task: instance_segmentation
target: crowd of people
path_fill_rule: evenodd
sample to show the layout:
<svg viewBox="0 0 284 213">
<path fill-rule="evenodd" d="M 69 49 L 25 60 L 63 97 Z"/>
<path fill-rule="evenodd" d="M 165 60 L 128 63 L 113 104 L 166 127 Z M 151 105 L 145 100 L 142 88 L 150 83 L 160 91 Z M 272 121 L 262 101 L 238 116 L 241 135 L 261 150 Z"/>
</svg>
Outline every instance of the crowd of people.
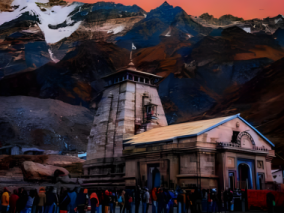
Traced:
<svg viewBox="0 0 284 213">
<path fill-rule="evenodd" d="M 234 211 L 234 205 L 239 207 L 241 211 L 245 211 L 245 195 L 244 191 L 238 190 L 231 191 L 228 187 L 222 194 L 215 189 L 208 190 L 196 188 L 193 190 L 185 190 L 178 187 L 174 190 L 169 190 L 165 188 L 154 188 L 149 191 L 148 188 L 142 188 L 138 186 L 136 189 L 131 189 L 119 190 L 115 189 L 111 190 L 99 189 L 94 190 L 79 188 L 70 189 L 62 187 L 60 191 L 53 187 L 42 187 L 38 190 L 34 189 L 28 190 L 24 188 L 15 189 L 12 193 L 5 187 L 1 195 L 1 213 L 118 213 L 118 208 L 120 213 L 146 213 L 152 208 L 152 213 L 173 213 L 175 207 L 178 213 L 187 213 L 192 212 L 197 213 L 206 212 L 214 213 L 212 212 Z"/>
</svg>

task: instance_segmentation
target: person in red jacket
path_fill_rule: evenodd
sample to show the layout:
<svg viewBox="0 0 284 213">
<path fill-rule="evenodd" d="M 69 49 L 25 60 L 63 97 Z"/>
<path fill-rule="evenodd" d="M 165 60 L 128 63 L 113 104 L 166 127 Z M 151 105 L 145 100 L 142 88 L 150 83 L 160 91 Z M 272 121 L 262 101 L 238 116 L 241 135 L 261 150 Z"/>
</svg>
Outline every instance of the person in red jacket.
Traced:
<svg viewBox="0 0 284 213">
<path fill-rule="evenodd" d="M 16 211 L 16 207 L 17 201 L 19 198 L 18 193 L 18 189 L 14 189 L 13 193 L 10 198 L 9 203 L 10 209 L 10 213 L 15 213 Z"/>
<path fill-rule="evenodd" d="M 154 187 L 151 192 L 152 204 L 152 213 L 157 213 L 157 189 L 158 188 Z"/>
</svg>

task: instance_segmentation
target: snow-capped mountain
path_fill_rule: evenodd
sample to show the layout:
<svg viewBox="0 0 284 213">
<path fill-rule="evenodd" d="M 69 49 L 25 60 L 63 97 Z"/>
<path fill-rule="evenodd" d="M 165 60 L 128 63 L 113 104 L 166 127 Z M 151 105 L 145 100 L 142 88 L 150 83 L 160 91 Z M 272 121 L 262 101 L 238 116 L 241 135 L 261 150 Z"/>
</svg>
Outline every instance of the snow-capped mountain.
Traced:
<svg viewBox="0 0 284 213">
<path fill-rule="evenodd" d="M 81 6 L 83 3 L 74 3 L 69 5 L 63 6 L 58 5 L 58 6 L 47 7 L 43 5 L 46 4 L 50 1 L 46 0 L 14 0 L 12 5 L 15 9 L 11 12 L 0 12 L 0 25 L 11 21 L 21 16 L 26 13 L 33 17 L 36 17 L 37 21 L 37 24 L 44 35 L 46 42 L 50 44 L 56 43 L 66 37 L 69 37 L 73 32 L 77 30 L 81 23 L 81 21 L 72 20 L 72 15 L 70 15 L 76 8 Z M 50 28 L 50 26 L 54 26 L 59 25 L 64 23 L 66 26 L 55 29 Z"/>
</svg>

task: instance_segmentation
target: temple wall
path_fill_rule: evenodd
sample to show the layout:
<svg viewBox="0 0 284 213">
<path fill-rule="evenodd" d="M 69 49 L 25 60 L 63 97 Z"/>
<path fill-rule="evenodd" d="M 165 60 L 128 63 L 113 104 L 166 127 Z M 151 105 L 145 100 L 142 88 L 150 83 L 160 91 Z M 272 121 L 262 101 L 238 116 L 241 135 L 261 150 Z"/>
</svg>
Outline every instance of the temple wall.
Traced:
<svg viewBox="0 0 284 213">
<path fill-rule="evenodd" d="M 97 158 L 104 158 L 106 155 L 106 145 L 110 150 L 112 147 L 113 139 L 114 135 L 117 106 L 119 94 L 119 85 L 115 85 L 114 87 L 106 89 L 103 94 L 101 100 L 98 105 L 98 109 L 94 118 L 93 125 L 90 134 L 87 149 L 87 160 L 91 160 Z"/>
<path fill-rule="evenodd" d="M 175 186 L 177 183 L 177 177 L 176 177 L 179 173 L 179 165 L 180 161 L 178 156 L 174 155 L 169 155 L 171 156 L 168 156 L 169 161 L 170 159 L 169 166 L 169 173 L 170 177 L 169 178 Z"/>
<path fill-rule="evenodd" d="M 200 171 L 202 175 L 215 175 L 215 156 L 214 152 L 213 154 L 209 153 L 211 154 L 199 154 L 200 156 Z"/>
<path fill-rule="evenodd" d="M 273 181 L 271 167 L 271 161 L 266 161 L 266 174 L 265 179 L 266 177 L 265 181 L 268 182 L 272 182 Z"/>
<path fill-rule="evenodd" d="M 196 174 L 197 172 L 197 158 L 196 153 L 189 153 L 180 156 L 180 174 Z"/>
</svg>

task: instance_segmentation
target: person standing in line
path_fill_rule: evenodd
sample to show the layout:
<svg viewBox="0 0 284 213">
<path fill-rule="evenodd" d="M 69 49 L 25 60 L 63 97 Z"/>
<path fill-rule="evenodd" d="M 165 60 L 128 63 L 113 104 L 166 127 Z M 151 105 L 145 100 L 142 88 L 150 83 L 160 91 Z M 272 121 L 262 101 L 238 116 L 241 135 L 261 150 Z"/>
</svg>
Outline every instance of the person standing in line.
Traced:
<svg viewBox="0 0 284 213">
<path fill-rule="evenodd" d="M 2 210 L 2 197 L 3 191 L 0 191 L 0 213 Z"/>
<path fill-rule="evenodd" d="M 44 208 L 46 204 L 46 198 L 45 189 L 44 187 L 40 187 L 38 197 L 39 195 L 38 209 L 38 213 L 44 213 Z"/>
<path fill-rule="evenodd" d="M 87 198 L 83 188 L 81 188 L 76 200 L 77 208 L 78 213 L 84 213 L 85 211 L 85 207 L 87 203 Z"/>
<path fill-rule="evenodd" d="M 105 199 L 104 201 L 105 195 L 104 197 L 105 193 L 103 189 L 100 189 L 100 197 L 99 195 L 100 203 L 100 212 L 104 213 L 105 209 Z"/>
<path fill-rule="evenodd" d="M 108 213 L 109 212 L 110 202 L 110 194 L 108 190 L 105 190 L 104 197 L 104 213 Z"/>
<path fill-rule="evenodd" d="M 232 198 L 231 193 L 228 187 L 226 187 L 225 191 L 223 193 L 223 198 L 226 211 L 230 211 L 231 200 Z"/>
<path fill-rule="evenodd" d="M 268 213 L 274 213 L 275 203 L 275 196 L 270 192 L 266 194 L 266 200 Z"/>
<path fill-rule="evenodd" d="M 122 190 L 121 195 L 118 200 L 118 201 L 120 204 L 120 213 L 124 213 L 125 211 L 125 192 L 126 191 Z"/>
<path fill-rule="evenodd" d="M 177 203 L 178 201 L 178 213 L 183 213 L 182 210 L 182 194 L 181 190 L 178 190 Z"/>
<path fill-rule="evenodd" d="M 14 189 L 13 193 L 10 198 L 9 203 L 10 209 L 10 213 L 15 213 L 16 211 L 16 207 L 17 201 L 19 198 L 18 194 L 18 190 L 16 189 Z"/>
<path fill-rule="evenodd" d="M 202 211 L 202 195 L 201 191 L 199 187 L 196 187 L 195 189 L 194 196 L 195 200 L 196 210 L 197 213 L 201 213 Z"/>
<path fill-rule="evenodd" d="M 211 200 L 212 202 L 211 197 L 211 189 L 207 189 L 207 213 L 210 213 L 211 211 Z"/>
<path fill-rule="evenodd" d="M 35 197 L 35 192 L 34 190 L 30 190 L 29 193 L 25 208 L 25 213 L 31 213 L 32 211 L 32 209 Z"/>
<path fill-rule="evenodd" d="M 152 213 L 157 213 L 157 189 L 158 188 L 154 187 L 151 192 L 152 204 Z"/>
<path fill-rule="evenodd" d="M 33 191 L 34 195 L 34 199 L 32 209 L 32 213 L 37 213 L 38 211 L 39 196 L 37 192 L 37 189 L 34 189 Z"/>
<path fill-rule="evenodd" d="M 190 190 L 186 192 L 186 213 L 188 213 L 190 209 L 191 212 L 191 191 Z"/>
<path fill-rule="evenodd" d="M 98 213 L 99 201 L 98 197 L 96 193 L 97 192 L 92 192 L 90 196 L 91 209 L 91 213 Z"/>
<path fill-rule="evenodd" d="M 87 198 L 86 205 L 86 211 L 85 209 L 86 213 L 91 213 L 91 206 L 89 196 L 88 189 L 85 188 L 84 190 L 84 194 L 86 194 L 86 200 Z"/>
<path fill-rule="evenodd" d="M 170 207 L 171 203 L 170 205 L 171 197 L 169 193 L 168 189 L 164 189 L 165 204 L 166 213 L 169 213 L 170 211 Z"/>
<path fill-rule="evenodd" d="M 129 203 L 130 195 L 129 190 L 126 189 L 125 192 L 124 199 L 125 197 L 125 202 L 124 207 L 125 205 L 124 209 L 125 207 L 125 213 L 130 213 L 130 201 Z"/>
<path fill-rule="evenodd" d="M 9 190 L 5 187 L 4 186 L 4 191 L 1 198 L 2 207 L 1 211 L 3 212 L 1 213 L 7 213 L 7 211 L 9 204 L 9 198 L 10 198 L 9 194 Z"/>
<path fill-rule="evenodd" d="M 218 198 L 217 191 L 216 189 L 212 189 L 211 200 L 212 198 L 212 212 L 213 212 L 217 213 L 215 212 L 218 211 L 218 205 L 217 207 L 218 202 Z"/>
<path fill-rule="evenodd" d="M 60 192 L 57 187 L 54 187 L 53 190 L 53 192 L 56 198 L 56 201 L 54 207 L 55 207 L 54 211 L 55 213 L 59 213 L 59 192 Z"/>
<path fill-rule="evenodd" d="M 60 195 L 59 200 L 59 209 L 60 213 L 67 213 L 68 211 L 68 206 L 71 200 L 69 196 L 68 197 L 67 189 L 63 187 L 62 186 Z"/>
<path fill-rule="evenodd" d="M 138 185 L 135 192 L 135 213 L 139 213 L 139 209 L 141 200 L 141 189 L 139 185 Z"/>
<path fill-rule="evenodd" d="M 56 207 L 54 206 L 58 203 L 57 198 L 54 192 L 54 188 L 52 186 L 48 188 L 47 187 L 46 198 L 46 202 L 45 213 L 55 213 Z"/>
<path fill-rule="evenodd" d="M 115 190 L 111 192 L 110 190 L 110 196 L 111 200 L 110 205 L 110 213 L 115 213 L 115 211 L 116 205 L 115 205 L 117 201 L 116 196 Z"/>
<path fill-rule="evenodd" d="M 76 204 L 77 195 L 76 188 L 74 188 L 72 192 L 69 188 L 69 190 L 68 195 L 70 199 L 70 202 L 68 206 L 69 213 L 75 213 L 74 208 L 75 210 Z"/>
<path fill-rule="evenodd" d="M 143 197 L 143 203 L 144 209 L 143 213 L 148 213 L 149 206 L 150 196 L 148 188 L 145 188 L 145 191 Z"/>
<path fill-rule="evenodd" d="M 20 188 L 19 191 L 19 199 L 17 201 L 16 207 L 16 211 L 19 213 L 24 213 L 24 210 L 27 202 L 28 196 L 26 190 L 24 188 Z"/>
<path fill-rule="evenodd" d="M 166 204 L 165 201 L 165 196 L 162 188 L 159 188 L 158 191 L 157 195 L 158 209 L 158 213 L 166 213 L 166 207 L 165 209 Z"/>
</svg>

